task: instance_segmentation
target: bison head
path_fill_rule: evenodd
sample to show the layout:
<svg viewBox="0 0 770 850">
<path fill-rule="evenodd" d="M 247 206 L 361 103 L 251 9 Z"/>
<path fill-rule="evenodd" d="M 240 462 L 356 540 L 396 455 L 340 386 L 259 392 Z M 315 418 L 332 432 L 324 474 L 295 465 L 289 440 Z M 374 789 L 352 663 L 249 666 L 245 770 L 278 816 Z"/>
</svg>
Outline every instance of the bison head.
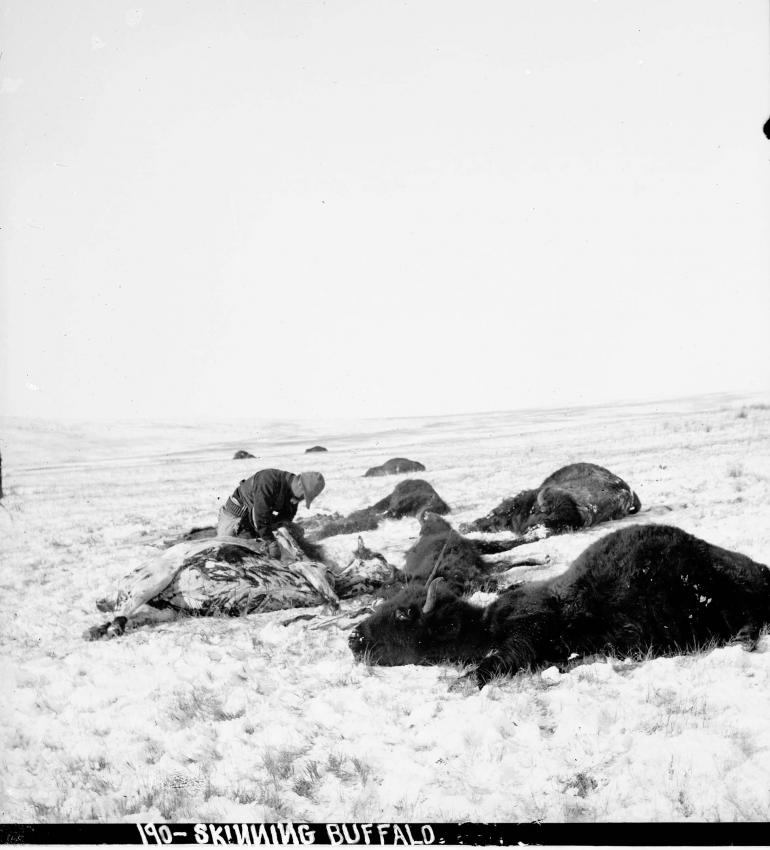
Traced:
<svg viewBox="0 0 770 850">
<path fill-rule="evenodd" d="M 437 535 L 444 535 L 452 532 L 452 528 L 449 522 L 429 508 L 424 508 L 419 513 L 417 518 L 420 524 L 420 536 Z"/>
<path fill-rule="evenodd" d="M 433 664 L 445 661 L 468 661 L 478 656 L 478 648 L 471 635 L 482 636 L 483 630 L 472 628 L 473 621 L 482 617 L 482 610 L 468 604 L 457 597 L 442 578 L 436 578 L 425 588 L 421 586 L 408 587 L 398 595 L 378 606 L 374 613 L 355 628 L 349 639 L 350 648 L 356 658 L 376 665 L 397 666 L 412 664 Z"/>
<path fill-rule="evenodd" d="M 549 531 L 558 532 L 583 527 L 584 520 L 572 495 L 559 487 L 545 486 L 538 491 L 535 506 L 531 509 L 528 528 L 532 528 L 538 525 L 544 525 Z"/>
</svg>

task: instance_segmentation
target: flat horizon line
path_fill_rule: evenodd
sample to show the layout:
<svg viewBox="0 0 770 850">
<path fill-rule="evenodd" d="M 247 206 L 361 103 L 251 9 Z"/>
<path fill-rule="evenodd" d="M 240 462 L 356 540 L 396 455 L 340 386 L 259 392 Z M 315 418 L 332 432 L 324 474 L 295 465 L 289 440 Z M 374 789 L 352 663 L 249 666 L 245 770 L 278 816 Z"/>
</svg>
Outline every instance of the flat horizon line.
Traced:
<svg viewBox="0 0 770 850">
<path fill-rule="evenodd" d="M 235 424 L 243 422 L 259 422 L 272 424 L 306 422 L 310 423 L 342 421 L 368 422 L 431 419 L 457 419 L 470 416 L 499 415 L 545 411 L 578 411 L 602 408 L 614 408 L 713 400 L 733 401 L 770 398 L 770 389 L 764 390 L 722 390 L 705 393 L 639 398 L 628 397 L 611 401 L 601 401 L 571 404 L 556 403 L 452 412 L 419 413 L 366 416 L 347 415 L 307 417 L 196 416 L 177 417 L 153 414 L 137 416 L 123 414 L 86 416 L 82 415 L 46 415 L 0 414 L 0 422 L 27 421 L 46 423 L 88 423 L 92 422 L 146 424 L 173 424 L 192 427 L 198 424 L 231 422 Z"/>
</svg>

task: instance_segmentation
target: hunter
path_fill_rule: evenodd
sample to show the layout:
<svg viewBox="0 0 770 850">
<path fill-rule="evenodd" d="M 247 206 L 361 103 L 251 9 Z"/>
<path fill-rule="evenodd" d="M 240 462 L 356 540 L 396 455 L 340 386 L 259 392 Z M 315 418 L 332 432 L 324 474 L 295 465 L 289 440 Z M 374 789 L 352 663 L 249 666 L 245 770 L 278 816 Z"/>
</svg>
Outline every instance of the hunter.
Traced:
<svg viewBox="0 0 770 850">
<path fill-rule="evenodd" d="M 281 551 L 273 533 L 276 528 L 293 521 L 300 502 L 304 498 L 307 509 L 324 488 L 325 482 L 322 474 L 314 471 L 302 472 L 298 474 L 276 469 L 264 469 L 241 481 L 219 512 L 217 536 L 236 536 L 256 538 L 264 542 L 268 556 L 280 559 Z"/>
</svg>

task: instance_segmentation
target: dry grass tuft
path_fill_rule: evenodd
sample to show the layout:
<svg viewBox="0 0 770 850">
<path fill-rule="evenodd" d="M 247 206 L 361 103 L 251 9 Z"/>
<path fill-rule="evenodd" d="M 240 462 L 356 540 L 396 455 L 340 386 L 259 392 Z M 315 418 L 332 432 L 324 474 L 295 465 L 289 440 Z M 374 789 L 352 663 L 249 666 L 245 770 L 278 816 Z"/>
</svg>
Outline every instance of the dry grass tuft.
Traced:
<svg viewBox="0 0 770 850">
<path fill-rule="evenodd" d="M 184 726 L 196 721 L 225 721 L 235 719 L 243 714 L 242 712 L 231 714 L 223 710 L 223 700 L 210 689 L 197 687 L 182 693 L 178 693 L 166 711 L 169 718 Z"/>
</svg>

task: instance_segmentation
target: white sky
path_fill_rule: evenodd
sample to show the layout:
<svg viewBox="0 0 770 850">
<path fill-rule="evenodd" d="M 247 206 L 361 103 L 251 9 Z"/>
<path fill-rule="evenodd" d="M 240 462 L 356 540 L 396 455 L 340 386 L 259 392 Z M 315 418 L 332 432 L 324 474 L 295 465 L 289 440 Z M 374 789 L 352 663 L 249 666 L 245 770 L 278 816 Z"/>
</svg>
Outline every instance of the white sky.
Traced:
<svg viewBox="0 0 770 850">
<path fill-rule="evenodd" d="M 770 109 L 767 0 L 496 0 L 169 1 L 136 8 L 114 0 L 4 0 L 0 67 L 1 409 L 6 414 L 58 416 L 369 416 L 444 413 L 770 388 L 770 145 L 760 131 Z"/>
</svg>

